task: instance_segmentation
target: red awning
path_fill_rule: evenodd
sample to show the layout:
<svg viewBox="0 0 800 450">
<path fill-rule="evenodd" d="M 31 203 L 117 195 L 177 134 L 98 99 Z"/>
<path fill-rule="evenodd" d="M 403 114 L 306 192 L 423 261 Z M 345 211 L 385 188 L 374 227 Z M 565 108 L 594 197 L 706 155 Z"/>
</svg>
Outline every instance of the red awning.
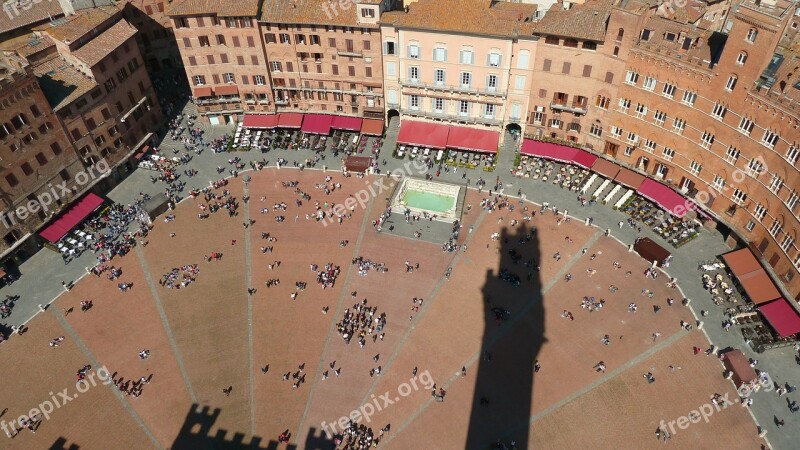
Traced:
<svg viewBox="0 0 800 450">
<path fill-rule="evenodd" d="M 621 168 L 618 174 L 613 180 L 618 183 L 628 187 L 632 189 L 638 189 L 644 181 L 646 177 L 626 168 Z"/>
<path fill-rule="evenodd" d="M 370 135 L 379 136 L 383 136 L 383 121 L 374 119 L 364 119 L 362 123 L 361 129 L 361 133 Z"/>
<path fill-rule="evenodd" d="M 598 158 L 591 168 L 591 170 L 609 179 L 614 179 L 617 175 L 619 173 L 620 167 L 610 161 L 600 158 Z"/>
<path fill-rule="evenodd" d="M 271 129 L 276 127 L 278 123 L 278 115 L 252 114 L 246 114 L 243 119 L 243 127 L 247 128 L 260 129 Z"/>
<path fill-rule="evenodd" d="M 440 149 L 446 149 L 450 127 L 446 125 L 431 122 L 411 121 L 402 121 L 397 141 L 398 143 L 415 146 L 428 147 Z"/>
<path fill-rule="evenodd" d="M 740 284 L 747 294 L 751 301 L 759 305 L 769 302 L 781 296 L 781 295 L 769 275 L 763 269 L 748 274 L 738 278 Z"/>
<path fill-rule="evenodd" d="M 578 149 L 576 154 L 573 156 L 572 161 L 577 165 L 589 169 L 593 166 L 598 157 L 586 151 Z"/>
<path fill-rule="evenodd" d="M 52 243 L 56 243 L 69 233 L 73 228 L 89 216 L 93 212 L 102 205 L 104 199 L 90 192 L 89 194 L 71 206 L 68 211 L 40 232 L 40 236 Z"/>
<path fill-rule="evenodd" d="M 199 87 L 194 89 L 194 97 L 196 98 L 200 98 L 209 97 L 213 96 L 213 91 L 211 87 Z"/>
<path fill-rule="evenodd" d="M 299 113 L 280 113 L 278 121 L 278 128 L 300 128 L 303 121 L 303 114 Z"/>
<path fill-rule="evenodd" d="M 214 87 L 214 91 L 217 96 L 232 95 L 238 95 L 239 91 L 238 86 L 234 85 L 225 85 L 221 86 Z"/>
<path fill-rule="evenodd" d="M 529 139 L 525 139 L 521 148 L 521 153 L 525 155 L 535 156 L 566 163 L 571 163 L 573 159 L 578 151 L 576 148 L 570 147 L 539 141 Z"/>
<path fill-rule="evenodd" d="M 697 209 L 692 201 L 684 198 L 679 194 L 668 187 L 653 180 L 648 178 L 643 181 L 641 185 L 637 190 L 638 193 L 648 199 L 655 202 L 672 214 L 678 217 L 683 217 L 687 211 Z"/>
<path fill-rule="evenodd" d="M 325 135 L 330 134 L 332 122 L 333 122 L 334 116 L 321 114 L 306 114 L 302 123 L 301 132 Z"/>
<path fill-rule="evenodd" d="M 498 148 L 500 135 L 499 131 L 464 127 L 453 126 L 450 129 L 447 141 L 447 147 L 460 150 L 471 150 L 492 153 L 496 153 Z"/>
<path fill-rule="evenodd" d="M 759 310 L 778 334 L 781 337 L 788 337 L 800 333 L 800 316 L 796 310 L 788 302 L 785 298 L 781 298 L 758 307 Z"/>
<path fill-rule="evenodd" d="M 742 249 L 724 254 L 722 257 L 729 270 L 738 278 L 757 271 L 763 271 L 763 268 L 751 251 L 747 248 Z"/>
<path fill-rule="evenodd" d="M 333 118 L 331 128 L 339 130 L 354 131 L 360 131 L 362 124 L 362 118 L 355 117 L 341 116 L 332 116 Z"/>
</svg>

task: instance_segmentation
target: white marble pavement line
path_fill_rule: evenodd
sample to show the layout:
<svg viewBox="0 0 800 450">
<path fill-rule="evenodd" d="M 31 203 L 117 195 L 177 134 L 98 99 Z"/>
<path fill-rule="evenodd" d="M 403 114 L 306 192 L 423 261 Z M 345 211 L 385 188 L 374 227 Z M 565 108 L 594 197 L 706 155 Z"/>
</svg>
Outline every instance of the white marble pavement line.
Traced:
<svg viewBox="0 0 800 450">
<path fill-rule="evenodd" d="M 56 308 L 52 308 L 52 313 L 72 340 L 84 354 L 95 370 L 103 367 L 81 339 L 61 311 Z M 138 414 L 132 407 L 128 401 L 116 387 L 113 383 L 107 385 L 114 396 L 118 399 L 122 406 L 131 416 L 134 421 L 152 442 L 154 448 L 161 448 L 161 445 Z M 77 393 L 72 397 L 77 397 Z"/>
<path fill-rule="evenodd" d="M 253 296 L 248 291 L 247 302 L 248 345 L 249 379 L 250 426 L 250 435 L 255 436 L 255 402 L 254 385 L 255 381 L 254 347 L 253 314 Z M 252 285 L 252 265 L 251 232 L 250 219 L 249 198 L 247 202 L 242 199 L 243 205 L 242 205 L 244 220 L 248 225 L 245 234 L 245 262 L 247 285 L 248 290 Z M 249 196 L 248 182 L 243 182 L 243 196 Z"/>
<path fill-rule="evenodd" d="M 336 309 L 333 314 L 329 331 L 320 355 L 317 373 L 314 376 L 307 402 L 302 416 L 298 426 L 299 431 L 305 430 L 305 424 L 307 420 L 309 410 L 313 400 L 317 384 L 321 379 L 321 375 L 327 366 L 327 362 L 326 356 L 331 345 L 332 339 L 338 337 L 336 330 L 336 321 L 343 313 L 345 301 L 349 300 L 350 292 L 349 288 L 353 277 L 353 269 L 354 265 L 350 263 L 344 278 L 339 300 Z M 358 237 L 354 243 L 351 258 L 355 258 L 359 255 L 364 236 L 371 223 L 370 215 L 372 208 L 376 201 L 376 197 L 371 197 L 365 211 Z"/>
<path fill-rule="evenodd" d="M 140 245 L 136 246 L 135 250 L 139 259 L 144 275 L 160 317 L 171 348 L 173 352 L 181 374 L 193 404 L 198 402 L 190 378 L 184 364 L 182 355 L 177 344 L 166 314 L 163 308 L 163 305 L 152 278 L 150 270 Z"/>
</svg>

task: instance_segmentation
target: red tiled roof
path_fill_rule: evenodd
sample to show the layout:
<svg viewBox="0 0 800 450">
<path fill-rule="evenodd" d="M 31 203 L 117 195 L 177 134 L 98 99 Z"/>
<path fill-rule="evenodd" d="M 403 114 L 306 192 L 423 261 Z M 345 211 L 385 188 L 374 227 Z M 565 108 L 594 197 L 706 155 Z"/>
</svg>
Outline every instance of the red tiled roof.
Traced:
<svg viewBox="0 0 800 450">
<path fill-rule="evenodd" d="M 469 33 L 498 36 L 531 35 L 534 27 L 531 17 L 536 10 L 536 6 L 530 4 L 510 5 L 503 2 L 496 2 L 488 0 L 419 0 L 408 5 L 408 12 L 400 11 L 385 12 L 381 17 L 381 24 L 390 24 L 400 28 L 412 28 L 450 32 Z"/>
<path fill-rule="evenodd" d="M 130 39 L 136 34 L 137 30 L 122 18 L 121 20 L 95 37 L 90 41 L 73 52 L 73 55 L 91 67 L 95 65 L 124 43 Z"/>
<path fill-rule="evenodd" d="M 12 2 L 2 2 L 8 5 L 3 7 L 3 12 L 0 16 L 0 33 L 4 33 L 35 24 L 63 16 L 64 14 L 58 1 L 39 2 L 35 7 L 31 7 L 31 0 L 16 1 L 12 0 Z M 27 9 L 23 8 L 27 5 Z"/>
<path fill-rule="evenodd" d="M 167 15 L 172 16 L 210 15 L 213 14 L 223 17 L 251 17 L 256 18 L 261 0 L 184 0 L 178 2 L 167 11 Z"/>
</svg>

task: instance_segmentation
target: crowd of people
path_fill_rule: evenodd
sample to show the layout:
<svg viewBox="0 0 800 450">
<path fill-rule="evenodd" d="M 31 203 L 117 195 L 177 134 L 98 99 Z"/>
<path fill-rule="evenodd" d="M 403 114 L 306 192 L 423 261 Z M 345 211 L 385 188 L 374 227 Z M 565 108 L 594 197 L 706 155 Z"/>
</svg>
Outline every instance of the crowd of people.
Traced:
<svg viewBox="0 0 800 450">
<path fill-rule="evenodd" d="M 360 346 L 363 348 L 366 343 L 366 339 L 371 336 L 373 343 L 379 338 L 383 341 L 385 333 L 382 332 L 387 322 L 387 317 L 386 313 L 377 314 L 377 306 L 368 306 L 368 300 L 363 298 L 362 302 L 354 304 L 352 309 L 345 309 L 342 320 L 336 324 L 337 332 L 344 339 L 345 343 L 349 345 L 353 337 L 357 337 Z M 358 294 L 354 292 L 350 295 L 354 297 Z"/>
<path fill-rule="evenodd" d="M 195 281 L 200 270 L 198 264 L 189 264 L 174 268 L 169 272 L 163 275 L 163 277 L 159 280 L 159 284 L 164 287 L 171 289 L 179 289 L 184 288 Z"/>
</svg>

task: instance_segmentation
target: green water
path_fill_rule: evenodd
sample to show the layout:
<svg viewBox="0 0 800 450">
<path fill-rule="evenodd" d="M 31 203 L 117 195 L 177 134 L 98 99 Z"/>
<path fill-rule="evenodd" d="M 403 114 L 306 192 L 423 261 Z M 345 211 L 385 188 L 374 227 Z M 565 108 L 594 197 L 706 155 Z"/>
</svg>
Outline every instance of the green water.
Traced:
<svg viewBox="0 0 800 450">
<path fill-rule="evenodd" d="M 455 206 L 456 198 L 451 196 L 426 192 L 411 190 L 410 189 L 405 192 L 403 200 L 407 205 L 408 207 L 443 213 L 450 211 Z"/>
</svg>

